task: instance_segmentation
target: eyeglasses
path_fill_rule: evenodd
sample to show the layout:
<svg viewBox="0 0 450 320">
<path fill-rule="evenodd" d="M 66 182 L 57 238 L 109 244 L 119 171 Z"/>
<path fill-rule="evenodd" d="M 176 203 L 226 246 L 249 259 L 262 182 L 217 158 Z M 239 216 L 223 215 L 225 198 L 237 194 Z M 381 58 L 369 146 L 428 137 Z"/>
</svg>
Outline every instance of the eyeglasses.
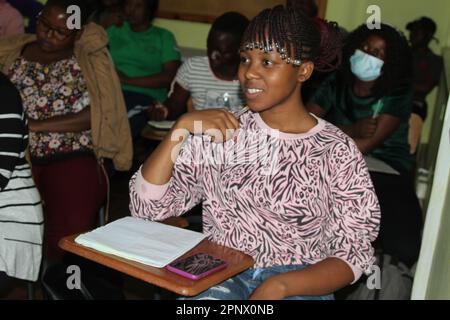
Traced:
<svg viewBox="0 0 450 320">
<path fill-rule="evenodd" d="M 37 25 L 38 31 L 40 31 L 48 35 L 49 31 L 52 31 L 52 35 L 57 39 L 63 41 L 61 40 L 65 40 L 75 33 L 75 31 L 68 31 L 70 30 L 65 31 L 53 27 L 48 23 L 39 15 L 37 18 Z"/>
</svg>

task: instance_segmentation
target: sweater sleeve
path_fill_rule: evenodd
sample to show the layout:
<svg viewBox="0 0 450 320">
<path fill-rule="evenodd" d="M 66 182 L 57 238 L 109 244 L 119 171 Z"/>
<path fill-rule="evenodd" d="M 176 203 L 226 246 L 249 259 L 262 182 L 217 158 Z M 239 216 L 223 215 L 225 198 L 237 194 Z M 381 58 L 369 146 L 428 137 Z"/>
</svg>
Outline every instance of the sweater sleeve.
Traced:
<svg viewBox="0 0 450 320">
<path fill-rule="evenodd" d="M 0 191 L 2 191 L 8 184 L 14 169 L 20 158 L 24 148 L 23 144 L 24 124 L 23 120 L 21 99 L 18 93 L 12 85 L 4 85 L 0 82 L 0 92 L 2 92 L 2 106 L 0 109 Z"/>
<path fill-rule="evenodd" d="M 203 168 L 198 156 L 201 154 L 202 138 L 190 136 L 185 142 L 175 163 L 171 179 L 167 184 L 161 186 L 152 184 L 146 181 L 141 173 L 141 169 L 138 170 L 130 180 L 130 212 L 134 216 L 150 220 L 155 220 L 160 221 L 173 216 L 179 216 L 186 212 L 202 201 L 203 195 L 202 180 L 201 180 Z"/>
<path fill-rule="evenodd" d="M 332 168 L 333 172 L 332 187 L 332 209 L 327 226 L 326 237 L 326 244 L 328 256 L 338 258 L 347 263 L 354 273 L 354 283 L 358 280 L 363 272 L 370 273 L 370 269 L 375 261 L 373 248 L 371 243 L 376 239 L 378 235 L 381 215 L 377 197 L 363 156 L 352 141 L 348 139 L 346 143 L 340 143 L 332 152 Z"/>
</svg>

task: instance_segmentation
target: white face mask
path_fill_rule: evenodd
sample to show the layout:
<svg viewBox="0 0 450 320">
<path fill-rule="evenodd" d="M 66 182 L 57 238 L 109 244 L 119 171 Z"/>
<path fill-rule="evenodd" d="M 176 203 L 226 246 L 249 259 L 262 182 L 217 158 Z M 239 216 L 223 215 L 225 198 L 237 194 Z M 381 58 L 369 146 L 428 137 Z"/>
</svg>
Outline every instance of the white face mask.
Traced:
<svg viewBox="0 0 450 320">
<path fill-rule="evenodd" d="M 350 59 L 352 73 L 359 79 L 366 82 L 375 80 L 381 76 L 381 70 L 384 64 L 384 61 L 380 59 L 366 53 L 358 49 L 357 49 L 354 54 Z"/>
</svg>

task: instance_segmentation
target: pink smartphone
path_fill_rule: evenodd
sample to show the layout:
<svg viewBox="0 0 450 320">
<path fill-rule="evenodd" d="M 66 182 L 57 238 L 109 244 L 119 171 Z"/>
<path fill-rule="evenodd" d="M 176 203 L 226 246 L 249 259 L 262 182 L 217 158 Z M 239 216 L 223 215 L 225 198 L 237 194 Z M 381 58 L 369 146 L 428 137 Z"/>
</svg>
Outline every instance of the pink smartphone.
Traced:
<svg viewBox="0 0 450 320">
<path fill-rule="evenodd" d="M 194 280 L 198 280 L 207 276 L 213 273 L 221 270 L 227 267 L 227 263 L 220 259 L 204 253 L 198 253 L 193 255 L 171 263 L 166 268 L 170 271 L 178 274 L 184 277 Z"/>
</svg>

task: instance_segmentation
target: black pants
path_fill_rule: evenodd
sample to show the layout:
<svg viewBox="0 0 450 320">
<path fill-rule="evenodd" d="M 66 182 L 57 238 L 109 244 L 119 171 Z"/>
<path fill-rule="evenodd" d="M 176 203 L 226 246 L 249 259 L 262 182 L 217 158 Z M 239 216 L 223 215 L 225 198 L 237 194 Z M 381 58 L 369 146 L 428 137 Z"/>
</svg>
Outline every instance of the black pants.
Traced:
<svg viewBox="0 0 450 320">
<path fill-rule="evenodd" d="M 1 272 L 0 270 L 0 299 L 4 293 L 5 295 L 7 288 L 8 290 L 12 281 L 12 278 L 8 276 L 5 272 Z"/>
<path fill-rule="evenodd" d="M 375 173 L 371 173 L 372 179 L 380 205 L 381 211 L 381 223 L 379 236 L 376 243 L 384 252 L 397 258 L 410 268 L 417 260 L 420 252 L 422 224 L 422 211 L 417 197 L 415 191 L 412 177 L 407 174 L 398 176 Z"/>
<path fill-rule="evenodd" d="M 145 113 L 140 107 L 147 107 L 153 103 L 154 99 L 146 95 L 134 92 L 128 91 L 123 91 L 123 94 L 127 110 L 127 113 L 134 109 L 133 115 L 129 119 L 130 127 L 133 140 L 135 140 L 139 137 L 140 133 L 145 126 L 147 122 L 147 117 Z"/>
</svg>

